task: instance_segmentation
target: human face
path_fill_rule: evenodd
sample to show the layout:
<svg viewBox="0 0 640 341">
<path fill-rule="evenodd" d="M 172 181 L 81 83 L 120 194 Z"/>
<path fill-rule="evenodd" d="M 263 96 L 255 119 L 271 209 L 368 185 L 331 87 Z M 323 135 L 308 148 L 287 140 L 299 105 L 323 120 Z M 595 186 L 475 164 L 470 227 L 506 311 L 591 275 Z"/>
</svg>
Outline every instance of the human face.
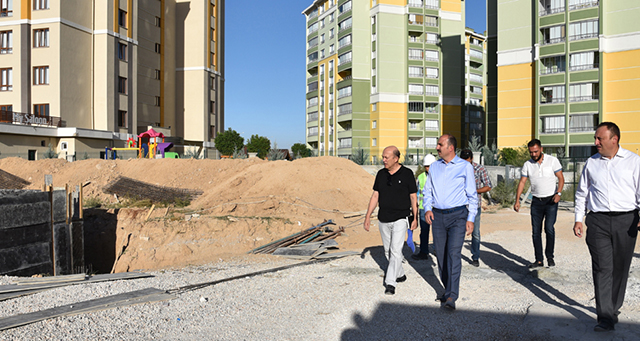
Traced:
<svg viewBox="0 0 640 341">
<path fill-rule="evenodd" d="M 610 158 L 614 156 L 617 152 L 618 148 L 618 136 L 611 136 L 611 132 L 605 127 L 601 127 L 596 130 L 595 137 L 595 145 L 598 151 L 602 156 Z"/>
<path fill-rule="evenodd" d="M 392 149 L 388 148 L 387 148 L 383 150 L 382 159 L 384 165 L 387 170 L 391 169 L 397 164 L 399 160 L 397 156 L 394 154 Z"/>
<path fill-rule="evenodd" d="M 424 166 L 426 174 L 427 172 L 428 174 L 430 166 Z"/>
<path fill-rule="evenodd" d="M 452 159 L 451 155 L 453 152 L 453 146 L 450 145 L 447 137 L 445 136 L 441 136 L 438 141 L 436 148 L 437 151 L 439 156 L 443 159 L 447 161 L 449 161 Z"/>
<path fill-rule="evenodd" d="M 533 146 L 528 148 L 530 156 L 535 162 L 539 162 L 539 161 L 542 156 L 542 149 L 540 146 L 536 145 Z"/>
</svg>

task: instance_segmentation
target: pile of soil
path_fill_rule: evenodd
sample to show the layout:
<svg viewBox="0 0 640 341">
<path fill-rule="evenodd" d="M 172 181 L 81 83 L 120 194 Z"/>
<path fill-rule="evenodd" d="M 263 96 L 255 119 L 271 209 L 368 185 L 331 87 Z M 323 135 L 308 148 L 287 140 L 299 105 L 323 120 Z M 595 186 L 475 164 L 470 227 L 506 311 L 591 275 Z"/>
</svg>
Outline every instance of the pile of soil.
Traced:
<svg viewBox="0 0 640 341">
<path fill-rule="evenodd" d="M 373 176 L 351 161 L 335 157 L 317 157 L 292 161 L 266 161 L 255 158 L 239 160 L 151 159 L 108 160 L 94 159 L 70 162 L 60 159 L 29 161 L 18 158 L 0 159 L 0 169 L 31 182 L 27 189 L 41 189 L 45 174 L 52 174 L 54 187 L 83 185 L 84 199 L 113 204 L 118 199 L 101 191 L 107 184 L 121 176 L 160 186 L 197 190 L 204 192 L 186 208 L 157 208 L 150 212 L 150 208 L 94 209 L 85 211 L 85 236 L 86 262 L 99 272 L 110 271 L 114 263 L 116 272 L 138 269 L 154 269 L 204 263 L 245 253 L 249 250 L 331 219 L 339 226 L 356 227 L 338 239 L 341 248 L 352 249 L 379 239 L 378 235 L 367 234 L 364 241 L 354 230 L 361 231 L 362 215 L 344 219 L 344 215 L 365 211 L 372 190 Z"/>
</svg>

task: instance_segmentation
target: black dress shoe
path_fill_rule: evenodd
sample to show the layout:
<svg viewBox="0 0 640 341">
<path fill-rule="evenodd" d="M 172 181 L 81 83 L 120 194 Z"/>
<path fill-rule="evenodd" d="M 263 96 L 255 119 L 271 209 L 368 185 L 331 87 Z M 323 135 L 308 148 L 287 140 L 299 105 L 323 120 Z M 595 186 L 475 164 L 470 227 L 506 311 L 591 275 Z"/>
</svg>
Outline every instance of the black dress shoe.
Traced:
<svg viewBox="0 0 640 341">
<path fill-rule="evenodd" d="M 479 267 L 480 265 L 478 260 L 473 260 L 471 264 L 472 265 L 475 267 Z"/>
<path fill-rule="evenodd" d="M 540 267 L 544 267 L 543 262 L 539 261 L 541 262 L 535 261 L 537 262 L 532 263 L 528 265 L 528 268 L 532 269 Z"/>
<path fill-rule="evenodd" d="M 416 254 L 414 254 L 410 257 L 415 260 L 428 260 L 431 258 L 429 254 L 427 253 L 420 252 Z"/>
<path fill-rule="evenodd" d="M 438 301 L 442 303 L 446 302 L 447 298 L 443 295 L 442 296 L 438 296 L 435 301 Z"/>
<path fill-rule="evenodd" d="M 388 295 L 394 295 L 395 293 L 395 287 L 391 285 L 387 285 L 385 290 L 385 294 Z"/>
<path fill-rule="evenodd" d="M 407 279 L 406 275 L 404 275 L 402 276 L 397 278 L 396 281 L 396 282 L 401 283 L 406 281 Z"/>
<path fill-rule="evenodd" d="M 611 331 L 615 330 L 613 326 L 608 324 L 602 323 L 600 323 L 594 327 L 594 331 L 597 332 L 604 332 Z"/>
<path fill-rule="evenodd" d="M 551 267 L 555 266 L 556 265 L 553 258 L 550 258 L 546 261 L 548 262 L 548 266 Z"/>
<path fill-rule="evenodd" d="M 452 311 L 456 309 L 455 306 L 455 302 L 452 298 L 448 298 L 445 302 L 444 304 L 444 308 Z"/>
</svg>

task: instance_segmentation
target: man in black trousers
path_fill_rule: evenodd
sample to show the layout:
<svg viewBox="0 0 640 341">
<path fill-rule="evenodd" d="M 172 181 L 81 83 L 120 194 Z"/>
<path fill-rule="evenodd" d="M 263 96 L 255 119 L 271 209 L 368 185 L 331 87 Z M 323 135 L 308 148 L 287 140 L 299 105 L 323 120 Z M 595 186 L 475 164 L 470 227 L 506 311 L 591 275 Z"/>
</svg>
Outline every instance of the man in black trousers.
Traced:
<svg viewBox="0 0 640 341">
<path fill-rule="evenodd" d="M 640 156 L 619 146 L 620 131 L 616 123 L 604 122 L 597 126 L 595 137 L 595 143 L 598 153 L 589 158 L 585 164 L 575 197 L 575 215 L 574 234 L 581 238 L 583 231 L 583 219 L 587 210 L 591 211 L 586 216 L 586 241 L 591 255 L 598 324 L 593 329 L 598 332 L 612 331 L 618 320 L 619 310 L 623 304 L 629 271 L 634 252 L 638 229 L 638 207 L 640 207 Z"/>
</svg>

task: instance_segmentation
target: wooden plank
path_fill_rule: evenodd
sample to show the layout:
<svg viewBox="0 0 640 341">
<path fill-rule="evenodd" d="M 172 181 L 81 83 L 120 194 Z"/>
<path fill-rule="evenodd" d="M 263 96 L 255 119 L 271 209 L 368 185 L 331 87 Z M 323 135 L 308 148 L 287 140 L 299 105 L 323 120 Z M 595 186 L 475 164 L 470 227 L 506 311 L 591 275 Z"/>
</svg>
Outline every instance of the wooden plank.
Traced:
<svg viewBox="0 0 640 341">
<path fill-rule="evenodd" d="M 155 204 L 152 204 L 152 205 L 145 219 L 145 221 L 148 221 L 149 218 L 155 208 Z"/>
<path fill-rule="evenodd" d="M 85 312 L 102 310 L 134 304 L 146 302 L 153 300 L 162 300 L 169 299 L 164 290 L 153 288 L 147 288 L 145 289 L 119 294 L 101 298 L 52 308 L 36 312 L 12 316 L 0 319 L 0 330 L 4 330 L 62 316 L 74 315 Z"/>
<path fill-rule="evenodd" d="M 84 281 L 88 277 L 84 274 L 75 274 L 71 275 L 54 276 L 40 277 L 36 277 L 20 278 L 12 283 L 19 285 L 37 284 L 46 283 L 68 282 L 79 281 Z"/>
<path fill-rule="evenodd" d="M 5 293 L 24 291 L 36 289 L 47 289 L 71 285 L 101 282 L 105 281 L 122 280 L 139 278 L 152 277 L 154 276 L 146 273 L 130 272 L 125 273 L 107 274 L 95 275 L 83 281 L 76 281 L 52 283 L 45 283 L 26 285 L 6 285 L 0 286 L 0 294 Z"/>
<path fill-rule="evenodd" d="M 29 295 L 48 290 L 51 288 L 43 288 L 41 289 L 35 289 L 29 290 L 19 291 L 4 293 L 0 293 L 0 301 L 16 298 L 23 296 Z"/>
</svg>

